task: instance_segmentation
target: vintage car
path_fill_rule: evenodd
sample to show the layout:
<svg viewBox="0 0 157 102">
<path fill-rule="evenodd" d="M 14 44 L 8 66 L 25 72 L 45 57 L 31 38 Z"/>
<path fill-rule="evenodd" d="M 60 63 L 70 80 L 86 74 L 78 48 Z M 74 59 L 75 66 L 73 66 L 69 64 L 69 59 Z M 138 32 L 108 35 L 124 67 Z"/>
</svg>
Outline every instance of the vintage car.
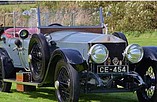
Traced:
<svg viewBox="0 0 157 102">
<path fill-rule="evenodd" d="M 102 10 L 100 7 L 100 19 L 101 23 L 97 26 L 65 26 L 57 23 L 51 24 L 48 26 L 42 26 L 41 21 L 40 9 L 37 7 L 36 12 L 38 21 L 37 27 L 29 29 L 24 27 L 16 28 L 16 27 L 5 29 L 3 33 L 1 33 L 0 50 L 1 63 L 0 64 L 0 91 L 5 92 L 9 92 L 13 82 L 21 85 L 38 87 L 47 86 L 55 87 L 56 96 L 59 102 L 75 102 L 79 101 L 79 94 L 84 93 L 96 93 L 119 92 L 132 92 L 136 91 L 139 101 L 140 102 L 157 102 L 157 52 L 157 47 L 142 47 L 137 44 L 129 44 L 124 34 L 119 32 L 116 32 L 112 34 L 108 34 L 107 29 L 107 25 L 103 23 Z M 24 74 L 28 75 L 27 79 L 22 80 L 18 80 L 18 75 Z"/>
</svg>

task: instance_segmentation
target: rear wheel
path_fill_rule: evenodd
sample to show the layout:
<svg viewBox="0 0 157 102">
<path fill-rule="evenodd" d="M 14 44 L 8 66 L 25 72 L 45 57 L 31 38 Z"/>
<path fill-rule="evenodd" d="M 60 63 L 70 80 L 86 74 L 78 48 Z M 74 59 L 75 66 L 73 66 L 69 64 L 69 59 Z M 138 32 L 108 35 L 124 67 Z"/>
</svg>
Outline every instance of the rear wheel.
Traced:
<svg viewBox="0 0 157 102">
<path fill-rule="evenodd" d="M 137 95 L 139 100 L 139 102 L 157 102 L 157 96 L 156 98 L 157 94 L 157 62 L 150 62 L 151 64 L 145 68 L 143 69 L 145 70 L 137 72 L 141 75 L 141 76 L 145 82 L 146 83 L 146 87 L 144 87 L 140 89 L 137 91 Z"/>
<path fill-rule="evenodd" d="M 11 86 L 13 84 L 6 82 L 3 81 L 2 73 L 3 75 L 2 71 L 2 67 L 0 65 L 0 91 L 3 92 L 10 92 Z"/>
<path fill-rule="evenodd" d="M 11 86 L 13 84 L 6 82 L 4 82 L 2 77 L 1 79 L 2 76 L 0 76 L 0 91 L 3 92 L 10 92 Z"/>
<path fill-rule="evenodd" d="M 57 63 L 56 68 L 55 75 L 55 79 L 54 79 L 55 81 L 56 95 L 59 102 L 78 102 L 79 96 L 79 76 L 77 71 L 70 65 L 63 60 L 61 60 Z"/>
<path fill-rule="evenodd" d="M 2 66 L 3 68 L 2 63 L 1 61 L 0 63 L 0 91 L 3 92 L 10 92 L 11 87 L 12 83 L 4 82 L 3 80 L 4 74 L 5 76 L 5 71 L 2 71 Z"/>
</svg>

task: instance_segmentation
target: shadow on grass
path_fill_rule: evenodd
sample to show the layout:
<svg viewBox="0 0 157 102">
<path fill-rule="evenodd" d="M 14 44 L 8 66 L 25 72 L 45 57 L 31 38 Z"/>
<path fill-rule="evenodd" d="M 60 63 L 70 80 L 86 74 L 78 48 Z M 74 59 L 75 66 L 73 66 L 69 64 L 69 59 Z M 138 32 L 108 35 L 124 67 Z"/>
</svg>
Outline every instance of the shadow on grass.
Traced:
<svg viewBox="0 0 157 102">
<path fill-rule="evenodd" d="M 78 102 L 94 102 L 92 101 L 97 102 L 138 102 L 137 99 L 136 94 L 130 93 L 100 93 L 102 94 L 98 93 L 90 94 L 92 93 L 88 94 L 81 94 L 80 97 L 80 101 Z"/>
<path fill-rule="evenodd" d="M 34 98 L 35 99 L 36 98 L 40 98 L 44 99 L 53 100 L 53 102 L 56 101 L 57 102 L 57 100 L 55 96 L 55 90 L 51 88 L 37 88 L 36 91 L 22 92 L 20 93 L 25 94 L 29 96 L 29 98 Z M 16 89 L 12 89 L 13 92 L 18 92 Z"/>
<path fill-rule="evenodd" d="M 136 94 L 130 93 L 100 93 L 102 94 L 98 93 L 90 94 L 92 93 L 88 94 L 82 94 L 81 93 L 79 102 L 94 102 L 92 101 L 99 102 L 138 102 L 137 99 Z M 25 94 L 29 96 L 31 98 L 40 98 L 45 99 L 52 100 L 52 102 L 56 102 L 54 101 L 58 102 L 57 101 L 55 94 L 55 90 L 51 88 L 37 88 L 36 91 L 28 92 L 23 92 L 23 94 Z M 16 89 L 14 89 L 11 91 L 17 92 Z"/>
</svg>

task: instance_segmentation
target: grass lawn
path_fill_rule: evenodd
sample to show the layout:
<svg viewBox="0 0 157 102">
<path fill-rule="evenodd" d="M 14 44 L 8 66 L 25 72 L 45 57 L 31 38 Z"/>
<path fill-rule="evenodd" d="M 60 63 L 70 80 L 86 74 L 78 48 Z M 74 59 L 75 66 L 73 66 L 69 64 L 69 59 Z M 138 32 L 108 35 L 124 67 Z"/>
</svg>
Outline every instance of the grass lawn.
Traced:
<svg viewBox="0 0 157 102">
<path fill-rule="evenodd" d="M 17 92 L 15 88 L 17 87 L 15 86 L 17 85 L 13 84 L 11 93 L 6 93 L 0 92 L 0 102 L 57 102 L 55 97 L 54 90 L 53 88 L 38 88 L 37 91 L 31 92 Z M 80 97 L 80 102 L 138 102 L 136 95 L 136 93 L 132 93 L 131 92 L 127 93 L 112 93 L 94 94 L 81 94 Z M 148 46 L 153 45 L 157 46 L 157 34 L 155 33 L 150 36 L 150 33 L 149 35 L 145 34 L 139 37 L 127 36 L 129 43 L 129 44 L 134 43 L 136 43 L 142 46 Z"/>
<path fill-rule="evenodd" d="M 58 102 L 55 100 L 57 100 L 55 96 L 55 93 L 53 88 L 39 88 L 35 91 L 31 92 L 17 92 L 16 89 L 16 84 L 13 84 L 12 88 L 11 93 L 8 93 L 0 92 L 0 102 Z M 99 94 L 101 93 L 97 94 L 82 94 L 81 93 L 79 102 L 137 102 L 137 98 L 135 93 L 130 92 L 128 93 L 107 93 Z"/>
<path fill-rule="evenodd" d="M 157 32 L 152 32 L 154 33 L 150 33 L 140 34 L 142 35 L 138 37 L 132 36 L 127 36 L 127 38 L 129 42 L 129 44 L 134 43 L 136 43 L 142 46 L 157 46 Z"/>
</svg>

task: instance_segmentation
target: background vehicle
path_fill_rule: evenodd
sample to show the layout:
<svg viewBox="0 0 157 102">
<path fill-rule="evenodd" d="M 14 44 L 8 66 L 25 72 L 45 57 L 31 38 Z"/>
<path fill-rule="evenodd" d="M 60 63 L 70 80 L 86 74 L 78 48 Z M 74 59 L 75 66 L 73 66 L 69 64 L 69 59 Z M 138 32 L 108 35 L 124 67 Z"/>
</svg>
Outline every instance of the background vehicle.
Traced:
<svg viewBox="0 0 157 102">
<path fill-rule="evenodd" d="M 1 37 L 0 48 L 1 62 L 1 80 L 0 87 L 1 85 L 1 90 L 6 92 L 10 91 L 11 83 L 14 82 L 19 85 L 30 86 L 51 86 L 56 88 L 56 94 L 58 101 L 62 102 L 66 101 L 71 102 L 76 102 L 79 100 L 79 96 L 80 92 L 88 93 L 101 92 L 103 93 L 108 92 L 126 92 L 137 91 L 137 95 L 140 102 L 157 102 L 156 93 L 156 62 L 157 54 L 156 56 L 157 47 L 140 47 L 139 45 L 135 44 L 128 45 L 128 41 L 123 33 L 116 32 L 112 34 L 107 34 L 107 26 L 103 22 L 102 11 L 100 7 L 100 19 L 101 23 L 97 26 L 67 26 L 60 24 L 56 23 L 43 25 L 42 21 L 49 20 L 46 18 L 45 20 L 41 20 L 42 16 L 39 9 L 34 9 L 30 12 L 26 12 L 25 10 L 24 15 L 30 16 L 32 14 L 37 14 L 35 22 L 37 22 L 37 26 L 30 29 L 26 27 L 22 28 L 23 27 L 18 28 L 16 27 L 5 30 Z M 23 75 L 25 80 L 20 80 L 19 75 Z"/>
</svg>

